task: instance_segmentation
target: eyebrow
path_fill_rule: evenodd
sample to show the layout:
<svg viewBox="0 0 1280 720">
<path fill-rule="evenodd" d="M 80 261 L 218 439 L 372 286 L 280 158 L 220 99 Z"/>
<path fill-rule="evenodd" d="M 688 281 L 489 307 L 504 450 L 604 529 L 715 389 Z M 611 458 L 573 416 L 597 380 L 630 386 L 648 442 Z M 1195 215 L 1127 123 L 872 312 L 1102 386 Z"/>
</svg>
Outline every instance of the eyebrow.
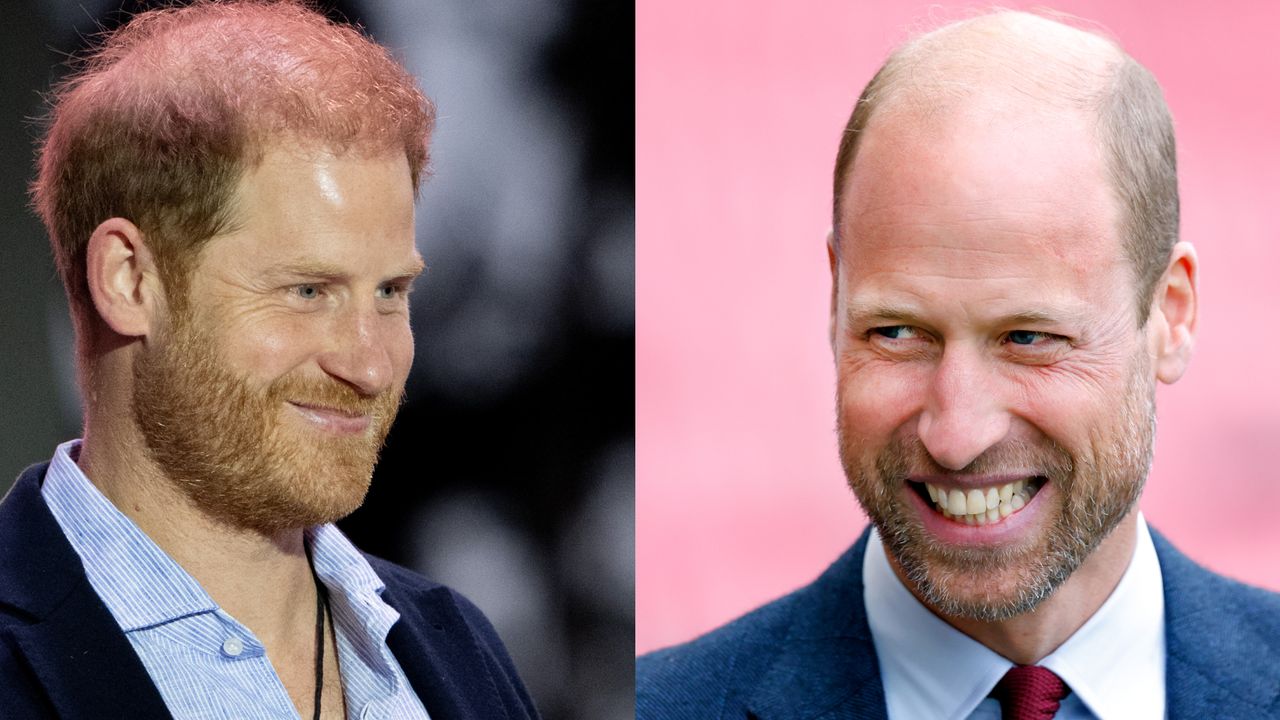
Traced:
<svg viewBox="0 0 1280 720">
<path fill-rule="evenodd" d="M 846 325 L 853 327 L 872 321 L 884 321 L 903 324 L 918 325 L 922 324 L 919 316 L 909 309 L 905 308 L 882 304 L 873 305 L 851 305 L 846 308 L 845 315 Z"/>
<path fill-rule="evenodd" d="M 415 252 L 412 261 L 401 270 L 395 277 L 406 279 L 413 279 L 420 275 L 425 271 L 426 267 L 425 261 L 420 255 Z"/>
<path fill-rule="evenodd" d="M 882 303 L 860 305 L 855 303 L 846 309 L 846 324 L 853 326 L 869 321 L 880 320 L 913 325 L 927 325 L 922 316 L 909 307 Z M 1057 323 L 1074 319 L 1072 315 L 1065 313 L 1054 313 L 1044 310 L 1032 308 L 996 318 L 991 323 L 995 325 L 1036 325 Z"/>
<path fill-rule="evenodd" d="M 298 276 L 327 280 L 334 280 L 346 277 L 351 273 L 338 266 L 320 261 L 305 260 L 285 261 L 269 268 L 267 273 Z M 426 266 L 422 257 L 415 253 L 413 260 L 392 273 L 390 277 L 395 280 L 411 280 L 417 277 L 425 270 Z"/>
</svg>

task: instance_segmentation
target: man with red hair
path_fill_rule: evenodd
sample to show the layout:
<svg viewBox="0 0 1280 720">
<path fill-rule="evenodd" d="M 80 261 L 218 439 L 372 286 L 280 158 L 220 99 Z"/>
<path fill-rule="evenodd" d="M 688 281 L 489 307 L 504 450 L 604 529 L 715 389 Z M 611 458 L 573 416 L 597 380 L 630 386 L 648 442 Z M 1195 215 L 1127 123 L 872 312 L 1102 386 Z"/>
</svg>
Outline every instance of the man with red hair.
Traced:
<svg viewBox="0 0 1280 720">
<path fill-rule="evenodd" d="M 398 408 L 413 354 L 407 295 L 423 264 L 414 244 L 414 199 L 425 172 L 434 109 L 402 66 L 354 28 L 333 24 L 300 2 L 206 2 L 138 15 L 104 42 L 54 94 L 31 197 L 49 233 L 76 327 L 79 380 L 85 400 L 84 438 L 60 445 L 51 461 L 26 470 L 0 507 L 0 703 L 5 717 L 261 717 L 528 718 L 537 712 L 498 637 L 477 608 L 449 589 L 357 551 L 332 523 L 362 504 L 377 455 Z"/>
</svg>

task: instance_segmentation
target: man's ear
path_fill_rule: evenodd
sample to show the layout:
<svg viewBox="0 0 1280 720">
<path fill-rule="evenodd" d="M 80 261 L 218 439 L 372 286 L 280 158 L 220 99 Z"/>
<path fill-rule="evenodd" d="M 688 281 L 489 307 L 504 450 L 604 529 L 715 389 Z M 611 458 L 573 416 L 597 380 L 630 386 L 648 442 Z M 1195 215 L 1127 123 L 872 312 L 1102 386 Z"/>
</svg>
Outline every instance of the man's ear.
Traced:
<svg viewBox="0 0 1280 720">
<path fill-rule="evenodd" d="M 156 316 L 158 299 L 162 296 L 162 289 L 152 254 L 146 244 L 144 235 L 138 227 L 128 220 L 116 217 L 102 222 L 91 235 L 87 249 L 87 282 L 89 291 L 99 316 L 117 334 L 128 337 L 146 336 L 150 333 Z"/>
<path fill-rule="evenodd" d="M 829 320 L 829 342 L 834 354 L 837 324 L 837 301 L 839 281 L 839 265 L 837 249 L 835 245 L 837 241 L 834 234 L 834 230 L 829 230 L 826 241 L 830 269 L 832 278 Z"/>
<path fill-rule="evenodd" d="M 1187 242 L 1177 242 L 1172 251 L 1169 264 L 1154 292 L 1149 329 L 1157 379 L 1165 383 L 1172 383 L 1178 380 L 1186 370 L 1192 353 L 1197 322 L 1198 300 L 1198 261 L 1193 246 Z"/>
</svg>

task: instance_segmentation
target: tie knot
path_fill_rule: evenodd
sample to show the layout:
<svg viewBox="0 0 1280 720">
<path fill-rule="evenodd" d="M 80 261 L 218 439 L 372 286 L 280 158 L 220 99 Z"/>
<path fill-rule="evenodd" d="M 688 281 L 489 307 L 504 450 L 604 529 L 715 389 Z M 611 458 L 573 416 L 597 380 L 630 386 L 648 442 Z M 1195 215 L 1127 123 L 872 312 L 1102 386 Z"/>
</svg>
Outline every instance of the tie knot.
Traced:
<svg viewBox="0 0 1280 720">
<path fill-rule="evenodd" d="M 992 695 L 999 700 L 1004 720 L 1050 720 L 1058 710 L 1060 701 L 1070 692 L 1065 683 L 1054 672 L 1039 666 L 1016 666 L 1009 670 L 997 685 Z"/>
</svg>

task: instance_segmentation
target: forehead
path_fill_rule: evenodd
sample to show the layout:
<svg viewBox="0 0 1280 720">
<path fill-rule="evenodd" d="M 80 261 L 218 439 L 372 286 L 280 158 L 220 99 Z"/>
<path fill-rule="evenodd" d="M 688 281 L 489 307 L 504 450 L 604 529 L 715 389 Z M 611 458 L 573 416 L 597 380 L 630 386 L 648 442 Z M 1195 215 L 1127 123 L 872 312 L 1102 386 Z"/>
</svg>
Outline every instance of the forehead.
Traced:
<svg viewBox="0 0 1280 720">
<path fill-rule="evenodd" d="M 403 153 L 341 154 L 292 146 L 268 148 L 259 162 L 250 167 L 238 183 L 232 205 L 234 215 L 233 230 L 210 245 L 237 246 L 237 250 L 274 258 L 327 254 L 364 262 L 393 260 L 396 255 L 413 254 L 414 196 L 408 163 Z"/>
<path fill-rule="evenodd" d="M 413 205 L 414 195 L 408 162 L 403 152 L 367 152 L 354 149 L 343 153 L 293 142 L 268 146 L 248 168 L 236 187 L 236 204 L 244 215 L 261 215 L 264 220 L 269 216 L 292 221 L 307 219 L 318 210 L 341 215 L 357 211 L 372 204 L 379 207 Z"/>
<path fill-rule="evenodd" d="M 851 273 L 889 263 L 919 262 L 924 251 L 952 276 L 984 278 L 1010 271 L 1043 272 L 1049 266 L 1074 274 L 1083 281 L 1100 269 L 1112 269 L 1124 264 L 1117 210 L 1091 115 L 1085 112 L 1029 109 L 1004 100 L 977 101 L 939 114 L 894 108 L 871 119 L 845 187 L 840 222 L 841 249 Z"/>
</svg>

